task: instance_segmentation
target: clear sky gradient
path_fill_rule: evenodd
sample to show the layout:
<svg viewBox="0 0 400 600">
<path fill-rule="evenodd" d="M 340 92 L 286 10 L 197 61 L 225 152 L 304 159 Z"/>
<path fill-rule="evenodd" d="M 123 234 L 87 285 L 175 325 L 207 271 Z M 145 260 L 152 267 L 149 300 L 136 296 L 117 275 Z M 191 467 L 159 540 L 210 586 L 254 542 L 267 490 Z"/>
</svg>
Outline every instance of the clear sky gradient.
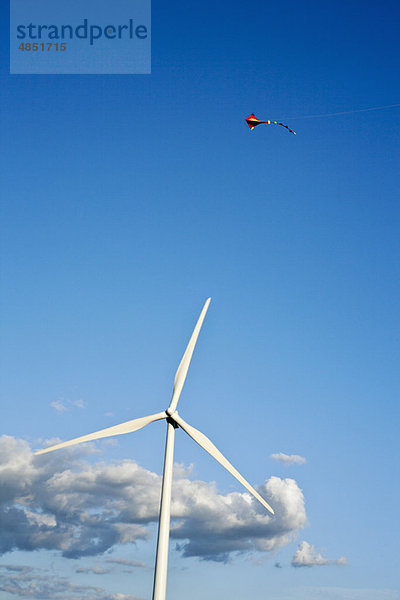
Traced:
<svg viewBox="0 0 400 600">
<path fill-rule="evenodd" d="M 231 554 L 227 563 L 186 557 L 171 541 L 169 598 L 217 599 L 310 600 L 398 600 L 399 396 L 399 108 L 310 119 L 295 118 L 399 103 L 399 4 L 391 1 L 309 2 L 182 2 L 152 3 L 152 74 L 140 76 L 21 76 L 8 74 L 8 12 L 2 5 L 1 131 L 2 377 L 1 432 L 38 448 L 48 438 L 66 439 L 164 409 L 169 403 L 174 374 L 205 298 L 213 297 L 178 407 L 184 419 L 207 434 L 249 480 L 260 487 L 271 476 L 294 479 L 304 495 L 308 526 L 275 553 L 254 550 Z M 112 554 L 69 559 L 54 550 L 6 552 L 0 564 L 31 566 L 39 574 L 51 564 L 53 579 L 67 577 L 71 585 L 97 586 L 107 591 L 150 599 L 155 545 L 154 526 L 148 541 L 117 546 Z M 157 423 L 85 459 L 91 464 L 133 459 L 145 470 L 161 474 L 165 425 Z M 216 483 L 219 494 L 242 493 L 239 485 L 179 430 L 176 441 L 176 462 L 195 465 L 189 479 Z M 290 562 L 302 540 L 331 561 L 345 556 L 348 565 L 327 564 L 295 569 Z M 108 556 L 147 563 L 130 574 L 93 572 L 93 565 L 104 565 Z M 259 119 L 287 120 L 296 137 L 279 127 L 260 126 L 251 132 L 243 119 L 253 112 Z M 306 457 L 306 464 L 285 466 L 269 457 L 278 452 Z M 23 600 L 6 581 L 0 572 L 3 600 Z"/>
</svg>

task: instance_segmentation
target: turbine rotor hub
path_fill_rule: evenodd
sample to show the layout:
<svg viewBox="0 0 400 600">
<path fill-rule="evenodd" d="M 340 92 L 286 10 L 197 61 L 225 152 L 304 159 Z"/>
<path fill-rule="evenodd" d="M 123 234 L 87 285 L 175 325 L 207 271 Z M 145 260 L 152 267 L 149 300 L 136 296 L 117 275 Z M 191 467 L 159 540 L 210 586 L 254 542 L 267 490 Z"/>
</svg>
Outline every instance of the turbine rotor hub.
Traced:
<svg viewBox="0 0 400 600">
<path fill-rule="evenodd" d="M 178 415 L 178 411 L 175 409 L 170 409 L 170 407 L 166 409 L 167 419 L 166 417 L 167 422 L 172 424 L 175 427 L 173 428 L 177 428 L 179 427 L 174 418 L 174 415 Z"/>
<path fill-rule="evenodd" d="M 178 411 L 175 409 L 171 409 L 169 406 L 165 411 L 168 416 L 169 417 L 173 417 L 174 414 L 177 414 L 178 416 Z"/>
</svg>

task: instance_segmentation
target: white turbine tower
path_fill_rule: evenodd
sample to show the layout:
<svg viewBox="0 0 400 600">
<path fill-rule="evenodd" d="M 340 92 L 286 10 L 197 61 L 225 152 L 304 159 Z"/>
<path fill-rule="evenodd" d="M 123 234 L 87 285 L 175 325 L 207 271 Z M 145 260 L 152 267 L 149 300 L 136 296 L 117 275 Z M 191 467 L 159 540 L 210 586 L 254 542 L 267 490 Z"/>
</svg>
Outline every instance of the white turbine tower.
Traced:
<svg viewBox="0 0 400 600">
<path fill-rule="evenodd" d="M 170 526 L 170 513 L 175 429 L 180 427 L 196 442 L 223 466 L 229 472 L 269 511 L 274 514 L 273 510 L 260 495 L 244 478 L 205 435 L 184 421 L 179 415 L 176 409 L 184 383 L 197 339 L 211 299 L 210 297 L 205 303 L 175 376 L 172 399 L 168 408 L 164 411 L 149 416 L 136 419 L 61 443 L 39 450 L 35 454 L 42 454 L 84 442 L 133 432 L 157 420 L 166 419 L 167 423 L 167 434 L 164 464 L 157 547 L 153 593 L 153 600 L 165 600 L 166 594 L 169 534 Z"/>
</svg>

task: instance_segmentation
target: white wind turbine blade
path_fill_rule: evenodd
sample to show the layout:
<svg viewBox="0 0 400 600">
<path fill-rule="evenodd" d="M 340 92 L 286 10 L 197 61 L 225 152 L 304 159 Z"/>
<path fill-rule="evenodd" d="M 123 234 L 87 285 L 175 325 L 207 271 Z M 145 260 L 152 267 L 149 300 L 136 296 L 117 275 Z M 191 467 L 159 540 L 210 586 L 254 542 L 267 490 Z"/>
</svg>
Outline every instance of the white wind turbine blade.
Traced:
<svg viewBox="0 0 400 600">
<path fill-rule="evenodd" d="M 222 454 L 210 440 L 202 433 L 187 423 L 175 412 L 172 417 L 172 419 L 196 442 L 214 458 L 244 486 L 267 510 L 274 514 L 273 510 L 269 505 L 262 497 L 244 478 Z"/>
<path fill-rule="evenodd" d="M 209 297 L 205 303 L 189 342 L 175 376 L 173 394 L 168 411 L 171 415 L 176 410 L 177 404 L 184 384 L 196 342 L 207 311 L 211 300 Z"/>
<path fill-rule="evenodd" d="M 165 411 L 133 420 L 132 420 L 86 435 L 64 442 L 36 451 L 35 456 L 56 450 L 89 441 L 132 432 L 144 427 L 149 424 L 157 420 L 163 419 L 168 416 Z"/>
</svg>

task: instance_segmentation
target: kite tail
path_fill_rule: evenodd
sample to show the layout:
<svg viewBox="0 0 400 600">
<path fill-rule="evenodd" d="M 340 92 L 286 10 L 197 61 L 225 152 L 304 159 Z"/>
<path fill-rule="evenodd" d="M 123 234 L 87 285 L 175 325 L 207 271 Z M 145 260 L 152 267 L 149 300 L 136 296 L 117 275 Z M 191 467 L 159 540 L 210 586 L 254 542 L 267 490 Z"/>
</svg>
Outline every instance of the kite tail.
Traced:
<svg viewBox="0 0 400 600">
<path fill-rule="evenodd" d="M 274 124 L 276 124 L 281 126 L 287 129 L 287 130 L 295 135 L 297 135 L 297 133 L 295 132 L 290 128 L 286 125 L 281 122 L 278 122 L 274 121 Z"/>
</svg>

